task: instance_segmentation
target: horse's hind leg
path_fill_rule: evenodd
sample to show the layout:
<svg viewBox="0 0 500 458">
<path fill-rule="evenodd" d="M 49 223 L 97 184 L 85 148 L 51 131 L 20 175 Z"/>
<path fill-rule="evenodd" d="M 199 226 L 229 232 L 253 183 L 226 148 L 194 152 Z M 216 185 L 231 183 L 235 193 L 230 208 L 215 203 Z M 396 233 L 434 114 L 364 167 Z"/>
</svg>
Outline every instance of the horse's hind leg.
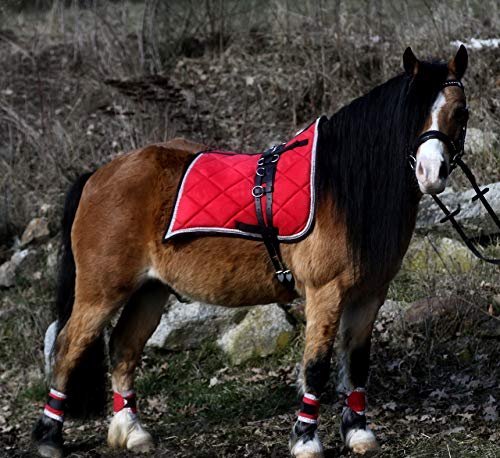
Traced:
<svg viewBox="0 0 500 458">
<path fill-rule="evenodd" d="M 58 458 L 63 456 L 62 439 L 62 430 L 64 415 L 64 404 L 66 388 L 70 374 L 77 365 L 85 351 L 101 334 L 113 315 L 123 302 L 123 296 L 116 294 L 109 295 L 95 286 L 95 282 L 85 282 L 86 288 L 81 279 L 77 278 L 77 284 L 75 301 L 70 318 L 57 337 L 51 390 L 48 402 L 42 415 L 35 426 L 33 433 L 33 438 L 36 442 L 40 455 L 45 457 Z"/>
<path fill-rule="evenodd" d="M 108 442 L 111 447 L 118 448 L 125 448 L 138 452 L 145 452 L 151 449 L 154 444 L 151 435 L 142 428 L 137 415 L 137 408 L 135 404 L 134 373 L 145 344 L 156 328 L 161 317 L 169 292 L 165 286 L 158 282 L 153 282 L 145 285 L 135 293 L 125 307 L 111 337 L 110 346 L 112 369 L 112 385 L 114 393 L 114 416 L 111 422 L 108 433 Z"/>
<path fill-rule="evenodd" d="M 293 456 L 297 458 L 323 458 L 323 448 L 317 434 L 317 423 L 319 404 L 319 399 L 329 378 L 331 357 L 333 344 L 337 331 L 342 309 L 342 300 L 341 289 L 334 281 L 318 289 L 306 289 L 306 337 L 302 371 L 302 387 L 304 394 L 298 419 L 293 428 L 290 439 L 290 449 Z"/>
<path fill-rule="evenodd" d="M 371 338 L 373 326 L 378 310 L 385 300 L 386 288 L 380 294 L 346 305 L 342 318 L 341 327 L 340 380 L 339 389 L 345 394 L 345 405 L 342 410 L 340 431 L 343 440 L 348 448 L 357 453 L 363 454 L 368 451 L 377 449 L 378 445 L 374 433 L 367 427 L 365 413 L 365 386 L 368 378 Z"/>
</svg>

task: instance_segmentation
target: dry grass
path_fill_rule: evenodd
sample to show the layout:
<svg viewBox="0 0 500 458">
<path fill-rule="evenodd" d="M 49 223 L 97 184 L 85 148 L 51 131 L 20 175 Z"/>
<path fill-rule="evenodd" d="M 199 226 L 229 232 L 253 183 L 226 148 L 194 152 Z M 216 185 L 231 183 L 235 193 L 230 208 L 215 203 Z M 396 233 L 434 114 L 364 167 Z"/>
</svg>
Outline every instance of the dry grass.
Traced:
<svg viewBox="0 0 500 458">
<path fill-rule="evenodd" d="M 104 163 L 118 153 L 177 134 L 219 146 L 258 151 L 276 140 L 286 138 L 298 127 L 321 113 L 330 113 L 401 70 L 401 53 L 409 43 L 419 56 L 451 57 L 454 50 L 449 41 L 493 37 L 500 25 L 497 2 L 450 1 L 445 3 L 418 0 L 402 4 L 393 0 L 339 1 L 327 3 L 320 0 L 263 2 L 209 1 L 200 6 L 198 2 L 147 2 L 147 9 L 142 2 L 79 2 L 56 0 L 36 2 L 37 8 L 27 9 L 21 1 L 16 14 L 4 5 L 0 11 L 0 51 L 4 70 L 0 75 L 0 232 L 4 236 L 16 233 L 44 202 L 60 204 L 64 191 L 75 175 Z M 499 121 L 499 48 L 472 52 L 466 82 L 472 113 L 471 126 L 494 131 Z M 490 150 L 470 159 L 482 182 L 499 179 L 499 150 Z M 158 71 L 162 78 L 149 76 Z"/>
</svg>

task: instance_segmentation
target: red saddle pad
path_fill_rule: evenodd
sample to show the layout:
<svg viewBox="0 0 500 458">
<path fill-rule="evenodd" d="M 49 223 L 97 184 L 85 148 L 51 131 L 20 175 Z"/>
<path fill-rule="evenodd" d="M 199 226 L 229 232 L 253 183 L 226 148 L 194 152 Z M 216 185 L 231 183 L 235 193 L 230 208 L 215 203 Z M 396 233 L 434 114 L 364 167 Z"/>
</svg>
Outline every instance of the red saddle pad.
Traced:
<svg viewBox="0 0 500 458">
<path fill-rule="evenodd" d="M 244 154 L 220 151 L 200 152 L 192 162 L 182 178 L 177 195 L 174 210 L 164 240 L 183 234 L 213 235 L 224 234 L 261 239 L 260 234 L 242 231 L 236 227 L 238 222 L 253 225 L 258 225 L 252 192 L 258 161 L 262 154 Z M 318 120 L 287 143 L 288 146 L 297 141 L 307 140 L 307 144 L 285 151 L 277 163 L 272 204 L 273 224 L 278 230 L 278 240 L 283 241 L 293 241 L 306 236 L 312 226 L 314 218 L 315 196 L 315 170 Z"/>
</svg>

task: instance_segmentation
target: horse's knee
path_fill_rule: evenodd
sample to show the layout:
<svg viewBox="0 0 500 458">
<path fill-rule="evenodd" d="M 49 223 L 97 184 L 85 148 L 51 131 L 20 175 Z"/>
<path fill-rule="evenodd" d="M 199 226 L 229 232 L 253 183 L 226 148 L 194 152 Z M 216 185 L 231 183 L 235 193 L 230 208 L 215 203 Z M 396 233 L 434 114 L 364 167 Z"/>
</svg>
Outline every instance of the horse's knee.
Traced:
<svg viewBox="0 0 500 458">
<path fill-rule="evenodd" d="M 154 442 L 152 436 L 146 431 L 145 431 L 136 415 L 132 414 L 126 409 L 122 409 L 121 411 L 116 412 L 110 424 L 108 432 L 108 444 L 113 448 L 121 448 L 143 453 L 151 450 L 154 446 Z"/>
</svg>

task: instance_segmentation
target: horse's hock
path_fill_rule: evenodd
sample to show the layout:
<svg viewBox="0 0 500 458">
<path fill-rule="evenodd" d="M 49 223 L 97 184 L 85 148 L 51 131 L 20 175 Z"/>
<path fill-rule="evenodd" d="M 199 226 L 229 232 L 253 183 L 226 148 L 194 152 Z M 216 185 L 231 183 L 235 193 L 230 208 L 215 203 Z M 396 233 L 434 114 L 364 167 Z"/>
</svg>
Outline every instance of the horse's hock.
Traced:
<svg viewBox="0 0 500 458">
<path fill-rule="evenodd" d="M 275 304 L 247 307 L 231 308 L 197 302 L 189 303 L 183 303 L 176 300 L 171 300 L 166 305 L 166 309 L 156 330 L 149 340 L 147 346 L 175 351 L 179 351 L 198 348 L 202 345 L 209 342 L 216 342 L 233 364 L 240 364 L 252 358 L 268 356 L 285 348 L 293 337 L 295 329 L 285 311 Z M 50 373 L 50 353 L 56 336 L 55 331 L 57 327 L 54 321 L 47 330 L 45 340 L 46 373 Z"/>
</svg>

